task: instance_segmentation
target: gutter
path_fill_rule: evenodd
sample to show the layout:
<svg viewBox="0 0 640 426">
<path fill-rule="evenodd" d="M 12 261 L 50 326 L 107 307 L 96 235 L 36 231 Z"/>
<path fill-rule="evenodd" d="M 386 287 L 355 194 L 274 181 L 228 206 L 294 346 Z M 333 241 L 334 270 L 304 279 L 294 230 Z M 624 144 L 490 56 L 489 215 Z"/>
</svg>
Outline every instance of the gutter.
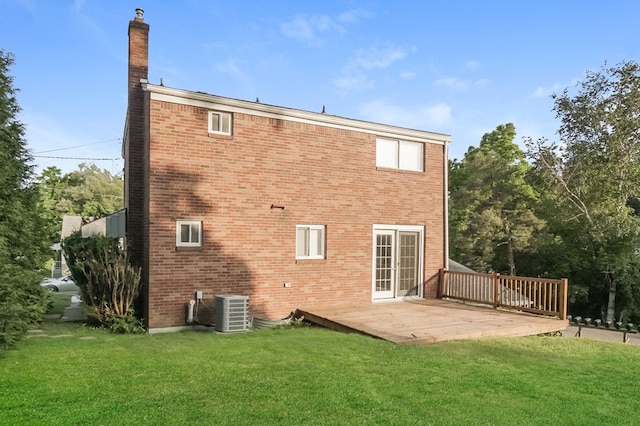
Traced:
<svg viewBox="0 0 640 426">
<path fill-rule="evenodd" d="M 443 191 L 444 201 L 443 206 L 444 204 L 444 265 L 445 269 L 449 270 L 449 229 L 448 206 L 448 200 L 449 196 L 448 185 L 448 142 L 445 142 L 444 145 L 443 155 L 444 159 L 444 186 Z"/>
</svg>

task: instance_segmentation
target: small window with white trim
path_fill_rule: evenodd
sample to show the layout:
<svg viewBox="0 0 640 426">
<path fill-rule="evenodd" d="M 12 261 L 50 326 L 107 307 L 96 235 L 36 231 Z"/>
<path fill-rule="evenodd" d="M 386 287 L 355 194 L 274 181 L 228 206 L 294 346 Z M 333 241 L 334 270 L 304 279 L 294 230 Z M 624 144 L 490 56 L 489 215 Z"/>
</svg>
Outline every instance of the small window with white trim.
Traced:
<svg viewBox="0 0 640 426">
<path fill-rule="evenodd" d="M 378 167 L 414 171 L 424 171 L 424 144 L 418 142 L 398 141 L 382 139 L 376 139 L 376 166 Z"/>
<path fill-rule="evenodd" d="M 209 111 L 209 133 L 228 135 L 231 135 L 232 123 L 232 117 L 231 113 L 226 112 L 214 111 Z"/>
<path fill-rule="evenodd" d="M 325 225 L 296 225 L 296 259 L 325 259 Z"/>
<path fill-rule="evenodd" d="M 186 220 L 178 220 L 176 223 L 176 246 L 187 247 L 200 247 L 202 239 L 202 221 Z"/>
</svg>

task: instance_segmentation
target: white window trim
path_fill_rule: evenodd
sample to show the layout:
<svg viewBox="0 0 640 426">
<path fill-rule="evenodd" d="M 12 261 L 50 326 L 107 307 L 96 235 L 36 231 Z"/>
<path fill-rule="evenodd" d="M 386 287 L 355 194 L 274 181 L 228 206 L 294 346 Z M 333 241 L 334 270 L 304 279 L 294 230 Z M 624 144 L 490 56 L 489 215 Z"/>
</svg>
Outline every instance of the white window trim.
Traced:
<svg viewBox="0 0 640 426">
<path fill-rule="evenodd" d="M 219 111 L 209 111 L 208 116 L 208 131 L 210 134 L 231 135 L 233 126 L 233 118 L 231 112 Z M 227 131 L 213 130 L 213 116 L 216 115 L 220 117 L 220 123 L 223 116 L 227 116 L 229 123 L 229 130 Z"/>
<path fill-rule="evenodd" d="M 311 225 L 301 224 L 296 226 L 296 240 L 295 245 L 296 259 L 305 260 L 318 260 L 326 258 L 326 225 Z M 321 242 L 322 246 L 322 253 L 318 255 L 310 255 L 306 256 L 298 254 L 298 239 L 299 229 L 320 230 L 322 231 Z"/>
<path fill-rule="evenodd" d="M 418 172 L 425 172 L 425 144 L 420 142 L 419 142 L 381 138 L 376 138 L 376 167 L 388 169 L 409 171 Z M 420 159 L 421 167 L 418 169 L 413 168 L 401 167 L 402 160 L 401 151 L 401 147 L 403 144 L 408 145 L 410 144 L 415 145 L 421 145 L 422 155 Z M 378 144 L 381 142 L 395 143 L 395 165 L 381 165 L 382 160 L 378 156 Z"/>
<path fill-rule="evenodd" d="M 202 221 L 198 220 L 176 220 L 176 247 L 202 247 Z M 198 226 L 198 242 L 181 242 L 181 227 L 184 225 L 189 225 L 190 229 L 189 236 L 191 236 L 191 226 Z"/>
</svg>

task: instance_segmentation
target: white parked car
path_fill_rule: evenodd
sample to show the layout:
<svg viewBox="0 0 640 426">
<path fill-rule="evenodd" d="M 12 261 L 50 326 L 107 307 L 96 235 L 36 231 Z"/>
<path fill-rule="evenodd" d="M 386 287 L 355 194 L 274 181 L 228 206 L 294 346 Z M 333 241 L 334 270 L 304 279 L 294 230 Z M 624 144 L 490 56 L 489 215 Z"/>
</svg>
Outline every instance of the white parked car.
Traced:
<svg viewBox="0 0 640 426">
<path fill-rule="evenodd" d="M 78 286 L 75 283 L 69 276 L 66 276 L 61 278 L 47 278 L 41 282 L 41 286 L 47 288 L 53 292 L 78 292 L 79 290 Z"/>
</svg>

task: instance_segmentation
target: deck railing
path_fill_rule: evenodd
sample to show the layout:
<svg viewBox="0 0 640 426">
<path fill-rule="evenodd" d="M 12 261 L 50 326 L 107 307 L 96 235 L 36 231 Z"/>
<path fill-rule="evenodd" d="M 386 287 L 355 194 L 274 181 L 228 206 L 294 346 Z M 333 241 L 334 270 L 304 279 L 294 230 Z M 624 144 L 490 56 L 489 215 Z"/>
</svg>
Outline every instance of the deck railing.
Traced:
<svg viewBox="0 0 640 426">
<path fill-rule="evenodd" d="M 563 319 L 567 320 L 567 301 L 568 281 L 564 279 L 553 279 L 522 277 L 496 274 L 490 274 L 459 272 L 441 270 L 439 292 L 439 297 L 491 305 L 495 308 L 506 308 Z"/>
</svg>

